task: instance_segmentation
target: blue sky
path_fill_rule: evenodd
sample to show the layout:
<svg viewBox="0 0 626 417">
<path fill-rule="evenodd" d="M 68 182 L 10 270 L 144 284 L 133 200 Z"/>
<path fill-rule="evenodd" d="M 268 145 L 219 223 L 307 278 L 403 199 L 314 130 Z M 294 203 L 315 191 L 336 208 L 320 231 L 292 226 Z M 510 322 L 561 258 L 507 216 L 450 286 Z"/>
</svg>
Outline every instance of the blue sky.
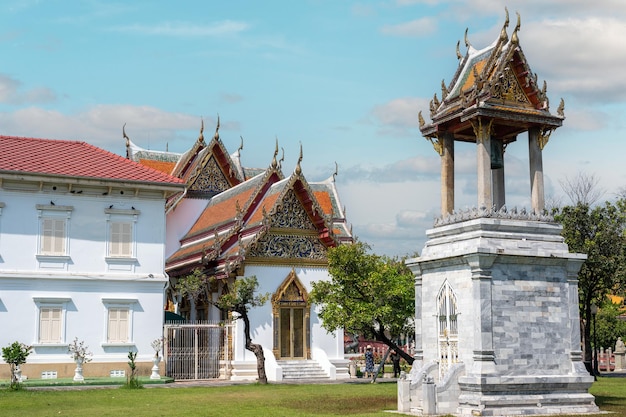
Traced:
<svg viewBox="0 0 626 417">
<path fill-rule="evenodd" d="M 287 175 L 294 169 L 301 143 L 304 151 L 303 170 L 309 182 L 328 178 L 338 163 L 337 185 L 355 234 L 380 254 L 403 255 L 422 251 L 426 232 L 439 212 L 439 157 L 419 132 L 417 115 L 420 110 L 428 117 L 428 104 L 434 93 L 441 97 L 441 79 L 449 82 L 457 67 L 456 42 L 461 39 L 461 53 L 465 53 L 463 38 L 466 27 L 471 44 L 479 50 L 495 41 L 504 21 L 506 5 L 515 26 L 515 12 L 521 13 L 520 45 L 539 81 L 546 80 L 553 114 L 561 97 L 565 99 L 565 125 L 553 133 L 543 155 L 547 199 L 567 203 L 559 183 L 582 172 L 598 178 L 608 200 L 626 183 L 624 112 L 626 105 L 626 3 L 622 0 L 520 0 L 505 2 L 493 0 L 263 1 L 142 1 L 4 0 L 0 5 L 0 134 L 85 141 L 123 155 L 122 124 L 133 141 L 144 148 L 184 152 L 197 137 L 201 118 L 205 120 L 205 137 L 211 138 L 218 113 L 221 120 L 220 137 L 232 153 L 244 138 L 242 160 L 245 166 L 261 167 L 270 165 L 276 137 L 285 153 L 284 171 Z M 520 137 L 506 150 L 507 206 L 528 207 L 530 198 L 526 137 Z M 475 206 L 475 154 L 472 144 L 456 148 L 456 208 Z"/>
</svg>

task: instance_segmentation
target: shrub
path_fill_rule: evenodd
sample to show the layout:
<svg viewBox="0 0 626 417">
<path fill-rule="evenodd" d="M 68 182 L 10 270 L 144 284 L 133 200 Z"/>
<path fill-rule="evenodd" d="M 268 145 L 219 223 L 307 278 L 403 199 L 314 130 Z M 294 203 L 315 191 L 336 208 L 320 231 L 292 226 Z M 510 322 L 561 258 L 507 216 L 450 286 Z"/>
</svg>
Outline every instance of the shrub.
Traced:
<svg viewBox="0 0 626 417">
<path fill-rule="evenodd" d="M 21 382 L 17 375 L 20 365 L 26 363 L 26 359 L 32 350 L 32 347 L 16 341 L 10 345 L 2 348 L 2 356 L 5 362 L 9 364 L 10 366 L 11 377 L 10 388 L 14 390 L 21 389 Z"/>
<path fill-rule="evenodd" d="M 129 351 L 128 356 L 128 360 L 129 358 L 128 364 L 130 368 L 130 373 L 127 379 L 127 382 L 121 387 L 128 389 L 139 389 L 144 387 L 138 379 L 137 372 L 137 367 L 135 361 L 138 352 Z"/>
</svg>

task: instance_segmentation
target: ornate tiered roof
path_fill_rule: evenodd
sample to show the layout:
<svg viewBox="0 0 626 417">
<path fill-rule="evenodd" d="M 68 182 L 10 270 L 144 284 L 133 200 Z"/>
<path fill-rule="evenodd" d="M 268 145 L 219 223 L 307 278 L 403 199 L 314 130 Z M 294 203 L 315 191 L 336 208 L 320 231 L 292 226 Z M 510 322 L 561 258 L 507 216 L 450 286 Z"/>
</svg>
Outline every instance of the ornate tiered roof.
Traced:
<svg viewBox="0 0 626 417">
<path fill-rule="evenodd" d="M 352 240 L 334 181 L 336 173 L 327 180 L 308 184 L 301 170 L 302 150 L 295 170 L 288 178 L 284 177 L 278 157 L 278 142 L 275 147 L 273 159 L 267 169 L 243 168 L 240 161 L 243 143 L 232 156 L 227 153 L 219 136 L 219 118 L 215 134 L 208 145 L 204 143 L 202 132 L 190 150 L 183 154 L 153 153 L 157 161 L 174 158 L 172 172 L 187 183 L 187 192 L 171 199 L 167 207 L 173 207 L 184 198 L 202 198 L 208 200 L 207 205 L 180 241 L 180 247 L 170 255 L 166 262 L 166 271 L 173 276 L 182 275 L 200 266 L 216 277 L 226 277 L 246 263 L 326 265 L 326 249 Z M 152 154 L 142 150 L 127 139 L 128 154 L 131 159 L 141 155 L 140 162 L 148 165 L 155 164 L 147 158 Z"/>
<path fill-rule="evenodd" d="M 457 56 L 459 60 L 459 66 L 448 86 L 442 79 L 440 100 L 435 93 L 430 103 L 430 113 L 431 123 L 426 123 L 420 111 L 419 117 L 420 129 L 423 135 L 432 140 L 442 131 L 453 133 L 455 140 L 474 142 L 476 137 L 471 121 L 481 117 L 485 117 L 495 121 L 493 125 L 493 134 L 502 140 L 505 144 L 515 140 L 516 136 L 534 126 L 540 126 L 544 135 L 561 126 L 564 118 L 564 103 L 562 99 L 554 116 L 550 112 L 546 81 L 539 87 L 537 75 L 531 71 L 525 56 L 519 43 L 520 18 L 517 14 L 517 23 L 510 37 L 508 35 L 509 16 L 507 10 L 506 18 L 498 39 L 486 48 L 477 50 L 469 42 L 466 29 L 465 35 L 466 55 L 462 56 L 457 42 Z"/>
</svg>

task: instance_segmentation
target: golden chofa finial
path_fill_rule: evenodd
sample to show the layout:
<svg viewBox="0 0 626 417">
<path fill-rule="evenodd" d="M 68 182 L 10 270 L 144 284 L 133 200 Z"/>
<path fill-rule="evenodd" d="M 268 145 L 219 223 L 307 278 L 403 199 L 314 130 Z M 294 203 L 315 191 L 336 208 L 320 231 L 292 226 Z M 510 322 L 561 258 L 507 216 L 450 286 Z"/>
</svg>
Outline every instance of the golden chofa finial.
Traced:
<svg viewBox="0 0 626 417">
<path fill-rule="evenodd" d="M 448 94 L 448 90 L 445 84 L 445 80 L 443 79 L 442 78 L 441 85 L 442 97 L 442 101 L 446 101 L 445 100 Z"/>
<path fill-rule="evenodd" d="M 202 117 L 201 120 L 201 127 L 199 133 L 198 140 L 197 138 L 198 143 L 203 144 L 204 144 L 204 138 L 203 134 L 204 128 L 204 121 Z"/>
<path fill-rule="evenodd" d="M 517 23 L 515 28 L 511 37 L 511 42 L 516 45 L 519 44 L 518 31 L 520 30 L 521 24 L 521 18 L 519 12 L 516 12 L 517 16 Z"/>
<path fill-rule="evenodd" d="M 244 141 L 242 136 L 240 136 L 240 145 L 238 149 L 237 148 L 237 153 L 240 154 L 240 153 L 243 149 L 244 145 Z"/>
<path fill-rule="evenodd" d="M 418 113 L 418 117 L 419 125 L 420 128 L 424 126 L 425 125 L 425 121 L 422 114 L 422 113 L 421 109 Z"/>
<path fill-rule="evenodd" d="M 220 121 L 220 117 L 218 113 L 217 117 L 217 121 L 216 128 L 214 136 L 214 139 L 217 140 L 219 139 L 219 135 Z"/>
<path fill-rule="evenodd" d="M 456 50 L 456 55 L 458 60 L 461 60 L 463 57 L 460 52 L 460 40 L 457 41 Z"/>
<path fill-rule="evenodd" d="M 468 28 L 466 28 L 464 38 L 465 45 L 467 48 L 471 47 L 471 45 L 468 38 Z"/>
<path fill-rule="evenodd" d="M 302 144 L 300 141 L 300 152 L 299 156 L 295 170 L 295 174 L 297 175 L 301 175 L 302 171 L 301 167 L 301 163 L 303 158 L 303 153 Z"/>
<path fill-rule="evenodd" d="M 275 146 L 275 150 L 273 156 L 273 158 L 271 164 L 271 168 L 273 169 L 277 169 L 278 165 L 277 157 L 278 153 L 278 139 L 276 136 Z"/>
<path fill-rule="evenodd" d="M 505 22 L 503 26 L 500 34 L 500 38 L 502 42 L 506 42 L 508 39 L 508 35 L 506 29 L 508 28 L 509 24 L 509 14 L 508 9 L 509 8 L 505 7 L 505 13 L 506 17 L 505 18 Z"/>
<path fill-rule="evenodd" d="M 335 162 L 335 171 L 332 176 L 333 180 L 334 182 L 335 180 L 335 179 L 338 174 L 338 165 L 336 161 Z"/>
</svg>

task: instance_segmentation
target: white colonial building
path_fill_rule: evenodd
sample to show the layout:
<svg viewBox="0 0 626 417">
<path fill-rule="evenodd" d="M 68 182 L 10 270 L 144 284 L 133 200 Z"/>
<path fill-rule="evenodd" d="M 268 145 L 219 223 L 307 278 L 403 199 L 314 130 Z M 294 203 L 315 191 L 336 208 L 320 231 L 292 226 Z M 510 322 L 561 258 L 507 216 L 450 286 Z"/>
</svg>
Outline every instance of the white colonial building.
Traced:
<svg viewBox="0 0 626 417">
<path fill-rule="evenodd" d="M 83 368 L 85 376 L 107 376 L 127 369 L 128 351 L 138 352 L 137 360 L 142 368 L 151 367 L 154 353 L 150 342 L 162 336 L 164 293 L 168 280 L 165 274 L 165 205 L 168 197 L 185 189 L 181 180 L 82 142 L 0 136 L 0 344 L 4 347 L 15 341 L 31 345 L 34 349 L 22 371 L 29 378 L 73 376 L 75 365 L 68 352 L 68 345 L 76 338 L 85 343 L 93 354 L 92 361 Z M 8 379 L 9 367 L 1 366 L 0 379 Z"/>
</svg>

